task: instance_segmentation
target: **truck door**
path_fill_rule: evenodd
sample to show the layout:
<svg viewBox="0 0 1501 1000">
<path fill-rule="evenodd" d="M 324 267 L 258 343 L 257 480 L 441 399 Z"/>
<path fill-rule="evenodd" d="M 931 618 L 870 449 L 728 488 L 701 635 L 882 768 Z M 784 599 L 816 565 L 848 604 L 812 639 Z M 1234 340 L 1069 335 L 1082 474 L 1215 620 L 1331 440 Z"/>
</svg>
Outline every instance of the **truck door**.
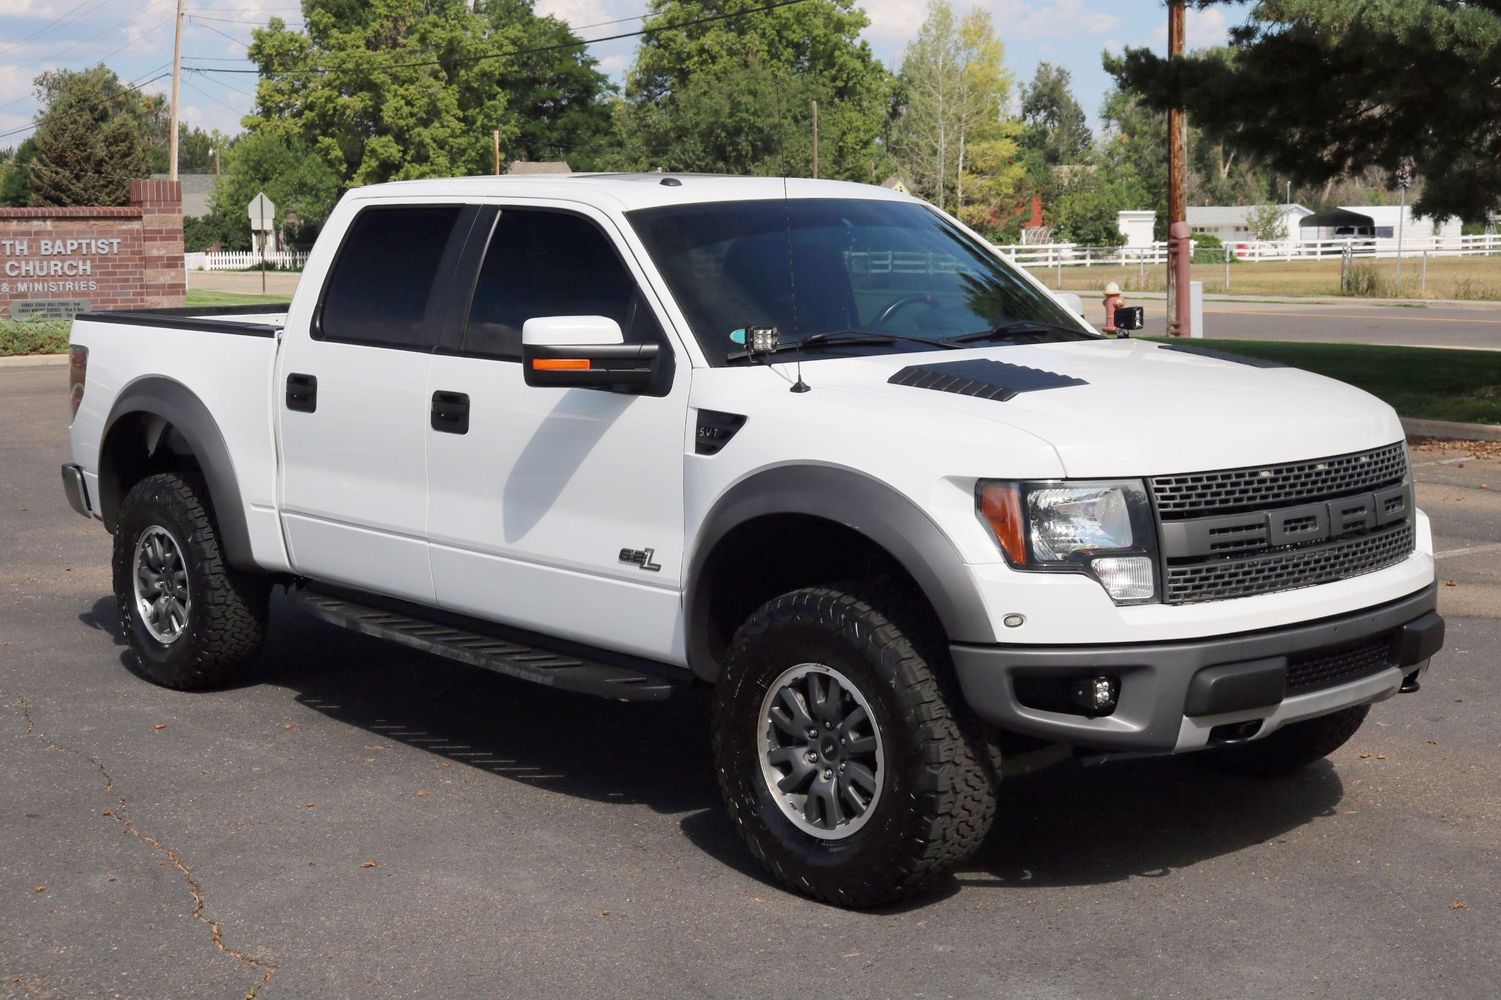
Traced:
<svg viewBox="0 0 1501 1000">
<path fill-rule="evenodd" d="M 628 342 L 656 342 L 670 358 L 673 348 L 633 258 L 603 214 L 534 205 L 505 205 L 477 225 L 471 251 L 478 275 L 471 301 L 461 302 L 445 334 L 453 340 L 433 356 L 428 383 L 434 416 L 428 442 L 429 495 L 428 533 L 436 596 L 442 607 L 529 629 L 653 658 L 683 662 L 679 627 L 683 548 L 683 479 L 688 372 L 684 365 L 664 395 L 637 395 L 582 388 L 539 388 L 525 385 L 520 362 L 522 327 L 527 318 L 597 314 L 617 320 Z"/>
<path fill-rule="evenodd" d="M 426 542 L 427 486 L 428 371 L 441 322 L 451 255 L 462 249 L 464 224 L 477 210 L 456 205 L 374 203 L 358 209 L 336 254 L 315 308 L 288 318 L 278 375 L 283 524 L 292 564 L 302 575 L 427 603 L 434 599 Z"/>
</svg>

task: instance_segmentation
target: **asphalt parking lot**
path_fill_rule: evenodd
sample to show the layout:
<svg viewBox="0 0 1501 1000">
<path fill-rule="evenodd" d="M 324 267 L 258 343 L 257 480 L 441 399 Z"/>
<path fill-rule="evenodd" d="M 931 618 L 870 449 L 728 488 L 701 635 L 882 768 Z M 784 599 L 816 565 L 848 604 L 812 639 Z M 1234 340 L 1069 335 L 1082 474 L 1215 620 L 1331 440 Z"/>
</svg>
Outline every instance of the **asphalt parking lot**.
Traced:
<svg viewBox="0 0 1501 1000">
<path fill-rule="evenodd" d="M 567 696 L 374 643 L 276 605 L 269 647 L 242 687 L 196 696 L 155 688 L 132 673 L 114 624 L 106 533 L 67 509 L 56 473 L 67 452 L 65 368 L 0 368 L 0 996 L 15 997 L 1020 997 L 1496 997 L 1501 977 L 1501 589 L 1501 462 L 1437 448 L 1414 451 L 1420 500 L 1434 518 L 1449 644 L 1419 692 L 1379 704 L 1358 736 L 1329 762 L 1271 783 L 1218 775 L 1186 759 L 1132 760 L 1085 768 L 1071 763 L 1006 783 L 999 820 L 981 855 L 934 895 L 885 912 L 847 913 L 784 893 L 762 879 L 720 810 L 710 770 L 704 699 L 631 706 Z"/>
</svg>

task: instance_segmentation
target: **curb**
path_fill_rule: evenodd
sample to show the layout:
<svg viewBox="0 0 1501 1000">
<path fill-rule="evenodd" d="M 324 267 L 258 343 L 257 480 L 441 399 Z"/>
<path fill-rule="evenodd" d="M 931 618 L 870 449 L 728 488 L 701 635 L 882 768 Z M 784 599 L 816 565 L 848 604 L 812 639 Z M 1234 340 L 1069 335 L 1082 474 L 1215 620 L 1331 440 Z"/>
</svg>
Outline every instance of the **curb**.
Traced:
<svg viewBox="0 0 1501 1000">
<path fill-rule="evenodd" d="M 1405 433 L 1410 437 L 1419 436 L 1449 440 L 1472 441 L 1476 440 L 1493 441 L 1501 441 L 1501 425 L 1466 423 L 1401 417 L 1400 421 Z"/>
<path fill-rule="evenodd" d="M 22 367 L 63 366 L 68 364 L 69 356 L 65 354 L 55 354 L 53 355 L 29 355 L 0 357 L 0 368 Z"/>
</svg>

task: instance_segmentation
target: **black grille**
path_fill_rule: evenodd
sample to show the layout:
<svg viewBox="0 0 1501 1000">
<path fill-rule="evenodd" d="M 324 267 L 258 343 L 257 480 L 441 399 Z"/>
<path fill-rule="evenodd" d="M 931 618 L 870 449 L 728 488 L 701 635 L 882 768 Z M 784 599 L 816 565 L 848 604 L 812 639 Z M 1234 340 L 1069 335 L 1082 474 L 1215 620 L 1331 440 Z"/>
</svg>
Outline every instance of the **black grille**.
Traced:
<svg viewBox="0 0 1501 1000">
<path fill-rule="evenodd" d="M 1349 493 L 1400 483 L 1408 472 L 1405 448 L 1401 442 L 1364 452 L 1282 465 L 1152 477 L 1149 481 L 1161 517 L 1167 520 L 1271 507 L 1337 497 Z"/>
<path fill-rule="evenodd" d="M 1271 552 L 1250 557 L 1218 559 L 1196 564 L 1167 566 L 1165 603 L 1177 604 L 1244 597 L 1318 585 L 1373 572 L 1404 560 L 1414 548 L 1414 528 L 1410 520 L 1384 531 L 1320 545 Z"/>
<path fill-rule="evenodd" d="M 1285 691 L 1286 695 L 1301 694 L 1356 680 L 1382 671 L 1390 665 L 1392 640 L 1389 634 L 1351 645 L 1308 653 L 1289 659 Z"/>
</svg>

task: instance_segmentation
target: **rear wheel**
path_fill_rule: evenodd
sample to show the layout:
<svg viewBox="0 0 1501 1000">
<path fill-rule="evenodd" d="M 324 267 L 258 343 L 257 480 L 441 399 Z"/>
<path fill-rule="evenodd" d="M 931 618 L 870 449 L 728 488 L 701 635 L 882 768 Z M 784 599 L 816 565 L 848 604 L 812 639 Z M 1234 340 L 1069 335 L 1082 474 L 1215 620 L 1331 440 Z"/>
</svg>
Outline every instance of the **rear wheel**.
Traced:
<svg viewBox="0 0 1501 1000">
<path fill-rule="evenodd" d="M 714 728 L 716 773 L 730 815 L 752 852 L 778 881 L 802 893 L 843 906 L 874 906 L 923 890 L 970 856 L 983 840 L 995 812 L 995 784 L 982 743 L 940 667 L 927 658 L 942 653 L 916 649 L 908 635 L 867 602 L 837 589 L 809 588 L 781 595 L 760 608 L 737 632 L 715 691 Z"/>
<path fill-rule="evenodd" d="M 1368 714 L 1370 705 L 1360 705 L 1330 714 L 1286 725 L 1264 739 L 1208 751 L 1202 755 L 1205 762 L 1224 771 L 1261 777 L 1275 777 L 1296 771 L 1325 757 L 1342 746 L 1352 738 Z"/>
<path fill-rule="evenodd" d="M 124 499 L 114 537 L 113 580 L 123 633 L 148 679 L 164 686 L 186 690 L 218 687 L 231 682 L 245 662 L 255 656 L 262 644 L 270 585 L 263 576 L 235 571 L 225 562 L 202 480 L 190 473 L 151 475 L 136 485 Z"/>
</svg>

